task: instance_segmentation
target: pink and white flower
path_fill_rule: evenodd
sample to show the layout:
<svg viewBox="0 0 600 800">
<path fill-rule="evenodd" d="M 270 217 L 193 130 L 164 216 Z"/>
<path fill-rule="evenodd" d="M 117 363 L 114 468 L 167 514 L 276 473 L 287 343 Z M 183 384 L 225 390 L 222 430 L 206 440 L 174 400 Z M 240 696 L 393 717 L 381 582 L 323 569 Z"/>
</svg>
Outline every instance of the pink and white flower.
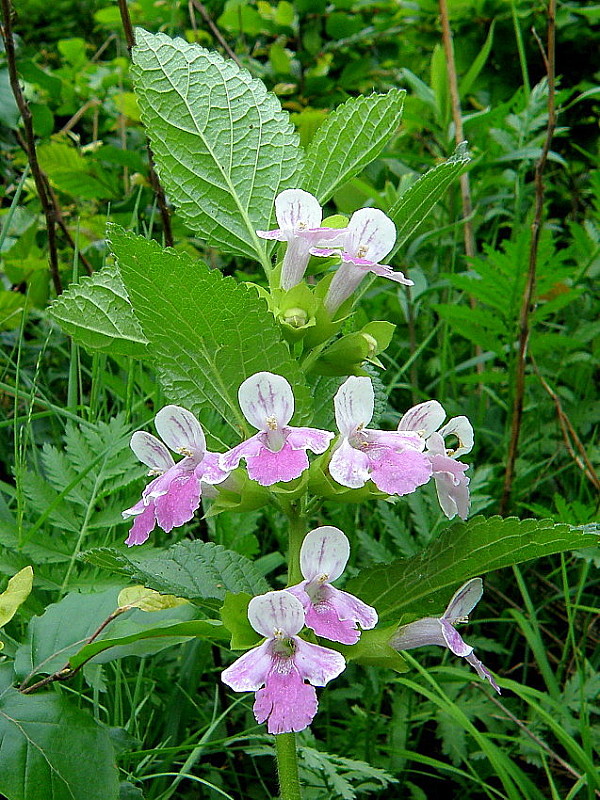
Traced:
<svg viewBox="0 0 600 800">
<path fill-rule="evenodd" d="M 251 599 L 248 609 L 248 619 L 254 629 L 267 640 L 243 655 L 221 674 L 222 681 L 236 691 L 255 691 L 256 695 L 253 710 L 258 723 L 267 722 L 268 733 L 275 734 L 304 730 L 316 715 L 318 704 L 314 686 L 324 686 L 345 669 L 345 659 L 341 654 L 318 645 L 307 642 L 297 636 L 304 625 L 305 617 L 301 602 L 288 591 L 274 591 Z"/>
<path fill-rule="evenodd" d="M 404 495 L 412 492 L 419 486 L 427 483 L 432 474 L 432 467 L 429 459 L 423 454 L 424 442 L 418 433 L 410 431 L 385 431 L 366 428 L 374 415 L 374 393 L 371 381 L 368 377 L 357 377 L 351 376 L 340 387 L 334 398 L 335 416 L 341 437 L 331 458 L 329 469 L 331 476 L 339 483 L 350 488 L 361 488 L 369 479 L 382 491 L 392 495 Z"/>
<path fill-rule="evenodd" d="M 427 645 L 436 645 L 448 648 L 456 655 L 464 658 L 476 671 L 480 678 L 487 680 L 500 695 L 500 689 L 492 674 L 474 654 L 473 647 L 465 643 L 455 627 L 456 624 L 468 622 L 468 616 L 481 598 L 483 593 L 483 584 L 481 578 L 473 578 L 458 589 L 450 601 L 442 617 L 426 617 L 401 627 L 390 641 L 390 645 L 397 650 L 408 650 Z"/>
<path fill-rule="evenodd" d="M 309 261 L 311 248 L 321 246 L 339 240 L 343 230 L 321 227 L 322 217 L 322 209 L 318 201 L 312 194 L 300 189 L 287 189 L 280 193 L 275 200 L 275 210 L 279 228 L 271 231 L 256 231 L 257 235 L 262 238 L 288 242 L 281 270 L 280 284 L 282 289 L 289 290 L 299 283 L 302 279 Z"/>
<path fill-rule="evenodd" d="M 326 451 L 334 434 L 330 432 L 307 427 L 293 427 L 288 425 L 294 413 L 294 399 L 291 386 L 284 377 L 267 372 L 260 372 L 248 378 L 241 384 L 238 394 L 240 406 L 245 417 L 259 432 L 221 456 L 220 465 L 222 470 L 229 471 L 237 467 L 242 457 L 246 460 L 249 477 L 265 487 L 280 481 L 287 482 L 299 477 L 309 466 L 307 450 L 320 455 Z"/>
<path fill-rule="evenodd" d="M 146 486 L 138 503 L 121 513 L 124 518 L 134 517 L 134 522 L 126 542 L 129 546 L 145 543 L 156 524 L 167 532 L 191 520 L 200 502 L 202 484 L 219 484 L 227 478 L 228 472 L 221 469 L 218 464 L 219 454 L 207 452 L 204 433 L 198 421 L 190 411 L 175 405 L 168 405 L 161 409 L 155 417 L 155 427 L 162 440 L 144 431 L 137 431 L 132 435 L 130 446 L 140 461 L 150 467 L 149 474 L 158 476 Z M 176 464 L 168 448 L 185 457 Z"/>
<path fill-rule="evenodd" d="M 365 276 L 370 272 L 405 285 L 413 285 L 413 281 L 409 280 L 400 272 L 395 272 L 389 265 L 377 263 L 393 249 L 396 239 L 396 231 L 393 221 L 380 210 L 373 208 L 363 208 L 353 214 L 344 235 L 341 245 L 341 253 L 336 244 L 331 249 L 311 248 L 311 254 L 321 256 L 340 255 L 342 262 L 334 276 L 325 299 L 325 306 L 332 316 L 339 307 L 357 288 Z"/>
<path fill-rule="evenodd" d="M 308 532 L 302 544 L 300 554 L 300 566 L 304 581 L 285 590 L 297 596 L 302 603 L 305 613 L 305 624 L 319 636 L 348 645 L 354 644 L 360 639 L 361 629 L 371 629 L 377 624 L 378 616 L 376 610 L 354 596 L 330 585 L 343 573 L 349 558 L 350 548 L 348 539 L 340 529 L 330 526 L 323 526 Z"/>
<path fill-rule="evenodd" d="M 469 466 L 457 460 L 458 457 L 471 451 L 474 441 L 473 427 L 466 416 L 453 417 L 449 422 L 442 426 L 447 414 L 439 402 L 432 400 L 415 406 L 405 413 L 398 425 L 398 431 L 416 431 L 426 443 L 425 455 L 430 459 L 438 497 L 443 513 L 451 520 L 456 514 L 464 520 L 468 515 L 470 504 L 469 484 L 470 480 L 465 474 Z M 458 445 L 453 449 L 446 449 L 445 438 L 452 435 L 458 439 Z"/>
</svg>

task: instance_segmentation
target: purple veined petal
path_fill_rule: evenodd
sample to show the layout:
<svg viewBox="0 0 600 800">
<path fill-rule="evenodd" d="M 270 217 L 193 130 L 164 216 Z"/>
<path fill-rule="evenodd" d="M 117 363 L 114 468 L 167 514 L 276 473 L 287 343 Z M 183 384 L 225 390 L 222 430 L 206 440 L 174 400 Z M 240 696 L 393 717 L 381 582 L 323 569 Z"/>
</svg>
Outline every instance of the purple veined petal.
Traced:
<svg viewBox="0 0 600 800">
<path fill-rule="evenodd" d="M 178 527 L 191 520 L 200 503 L 201 489 L 200 481 L 192 473 L 177 476 L 171 483 L 166 493 L 155 499 L 156 520 L 159 526 L 166 532 L 170 532 L 174 527 Z"/>
<path fill-rule="evenodd" d="M 251 437 L 225 453 L 219 456 L 218 465 L 222 471 L 229 472 L 237 467 L 241 459 L 256 456 L 264 447 L 260 433 Z"/>
<path fill-rule="evenodd" d="M 441 426 L 446 417 L 445 411 L 441 404 L 435 400 L 430 400 L 414 406 L 405 413 L 398 424 L 398 430 L 414 431 L 417 432 L 426 439 Z"/>
<path fill-rule="evenodd" d="M 501 694 L 501 690 L 492 674 L 475 655 L 472 653 L 464 658 L 476 671 L 480 678 L 488 681 L 498 694 Z"/>
<path fill-rule="evenodd" d="M 166 405 L 155 415 L 155 427 L 160 437 L 172 451 L 194 457 L 197 461 L 201 460 L 206 450 L 206 445 L 204 433 L 200 424 L 194 415 L 186 409 L 175 405 Z"/>
<path fill-rule="evenodd" d="M 135 513 L 135 518 L 131 529 L 125 542 L 128 546 L 141 545 L 148 539 L 150 534 L 156 526 L 155 511 L 154 504 L 145 505 L 140 501 L 137 505 L 123 512 L 123 516 Z M 143 507 L 141 511 L 137 510 L 139 506 Z"/>
<path fill-rule="evenodd" d="M 287 189 L 280 193 L 275 200 L 276 217 L 281 230 L 293 232 L 319 227 L 322 220 L 322 209 L 318 201 L 312 194 L 300 189 Z"/>
<path fill-rule="evenodd" d="M 281 241 L 281 242 L 286 241 L 290 238 L 290 234 L 288 232 L 277 229 L 269 231 L 256 230 L 256 234 L 261 238 L 265 239 Z"/>
<path fill-rule="evenodd" d="M 287 426 L 294 412 L 294 399 L 292 389 L 288 381 L 284 377 L 267 372 L 259 372 L 246 379 L 240 386 L 238 392 L 239 404 L 246 419 L 256 428 L 260 431 L 275 430 Z"/>
<path fill-rule="evenodd" d="M 439 621 L 442 631 L 442 635 L 447 647 L 456 655 L 462 657 L 468 656 L 473 652 L 473 648 L 464 642 L 457 630 L 453 627 L 447 619 L 441 618 Z"/>
<path fill-rule="evenodd" d="M 470 506 L 469 478 L 464 474 L 468 468 L 468 466 L 447 456 L 434 455 L 429 458 L 432 465 L 438 499 L 443 512 L 451 520 L 457 513 L 463 520 L 467 518 Z"/>
<path fill-rule="evenodd" d="M 314 630 L 317 635 L 337 642 L 350 645 L 354 644 L 359 640 L 362 629 L 371 629 L 376 625 L 378 617 L 375 610 L 357 598 L 328 584 L 325 584 L 317 588 L 311 603 L 306 611 L 305 625 Z M 307 587 L 309 593 L 312 587 Z"/>
<path fill-rule="evenodd" d="M 235 691 L 257 691 L 264 684 L 273 661 L 272 642 L 268 640 L 244 654 L 221 673 L 221 680 Z"/>
<path fill-rule="evenodd" d="M 156 437 L 151 434 L 144 431 L 138 431 L 133 433 L 130 442 L 130 447 L 138 459 L 144 464 L 154 470 L 161 473 L 165 472 L 174 465 L 174 461 L 166 446 Z"/>
<path fill-rule="evenodd" d="M 420 486 L 426 484 L 432 476 L 431 462 L 427 456 L 414 450 L 407 450 L 398 453 L 390 448 L 374 448 L 367 451 L 370 469 L 370 478 L 380 491 L 393 495 L 402 496 L 413 492 Z"/>
<path fill-rule="evenodd" d="M 449 602 L 442 618 L 447 620 L 452 623 L 464 617 L 468 616 L 481 599 L 483 592 L 483 583 L 481 578 L 477 577 L 468 581 L 457 590 Z"/>
<path fill-rule="evenodd" d="M 277 734 L 302 731 L 309 726 L 317 711 L 318 703 L 315 689 L 304 682 L 292 659 L 280 659 L 281 664 L 275 663 L 266 680 L 265 687 L 257 692 L 253 710 L 257 722 L 261 723 L 267 721 L 267 729 L 270 734 Z"/>
<path fill-rule="evenodd" d="M 302 604 L 298 598 L 288 592 L 282 591 L 274 591 L 252 598 L 248 607 L 248 619 L 255 631 L 268 638 L 286 638 L 293 637 L 304 627 L 304 610 Z"/>
<path fill-rule="evenodd" d="M 393 270 L 390 265 L 373 263 L 369 268 L 370 272 L 378 276 L 391 280 L 400 284 L 410 286 L 414 285 L 414 281 L 409 279 L 400 271 Z"/>
<path fill-rule="evenodd" d="M 304 538 L 300 552 L 300 566 L 302 574 L 307 581 L 311 581 L 321 578 L 321 582 L 325 581 L 329 582 L 335 580 L 343 573 L 350 555 L 350 546 L 348 538 L 339 528 L 331 526 L 322 526 L 309 532 Z"/>
<path fill-rule="evenodd" d="M 347 228 L 316 227 L 300 233 L 300 235 L 310 241 L 313 247 L 343 247 L 347 234 Z M 338 250 L 333 252 L 340 252 Z"/>
<path fill-rule="evenodd" d="M 366 427 L 373 417 L 374 409 L 374 391 L 370 378 L 351 376 L 340 386 L 334 398 L 335 417 L 338 428 L 344 437 L 348 437 L 358 428 Z"/>
<path fill-rule="evenodd" d="M 213 485 L 219 484 L 225 480 L 229 476 L 230 471 L 220 469 L 220 461 L 222 454 L 206 452 L 204 457 L 196 467 L 194 472 L 197 478 L 201 481 L 208 484 Z"/>
<path fill-rule="evenodd" d="M 329 471 L 334 480 L 341 485 L 351 488 L 361 488 L 370 479 L 369 470 L 369 460 L 366 453 L 353 447 L 347 439 L 343 439 L 340 445 L 333 453 L 329 466 Z"/>
<path fill-rule="evenodd" d="M 403 452 L 409 450 L 415 450 L 421 453 L 425 448 L 425 440 L 415 431 L 388 431 L 369 429 L 365 431 L 366 442 L 370 445 L 389 448 L 399 452 Z"/>
<path fill-rule="evenodd" d="M 335 434 L 331 432 L 307 427 L 288 427 L 286 440 L 288 445 L 294 450 L 303 449 L 307 449 L 316 454 L 322 454 L 328 449 L 329 445 Z"/>
<path fill-rule="evenodd" d="M 255 455 L 246 457 L 248 476 L 263 486 L 270 486 L 278 482 L 288 482 L 300 476 L 309 466 L 309 459 L 304 449 L 294 450 L 286 440 L 281 450 L 275 452 L 264 446 Z"/>
<path fill-rule="evenodd" d="M 445 439 L 448 435 L 455 435 L 458 439 L 458 445 L 451 453 L 452 457 L 457 458 L 471 451 L 474 443 L 474 434 L 472 426 L 470 422 L 466 416 L 460 416 L 450 419 L 449 422 L 439 430 L 439 434 Z"/>
<path fill-rule="evenodd" d="M 155 500 L 169 492 L 171 485 L 175 479 L 183 476 L 187 477 L 193 473 L 195 466 L 194 459 L 187 457 L 177 463 L 172 465 L 166 472 L 156 478 L 147 485 L 142 493 L 142 498 L 146 503 L 151 500 Z"/>
<path fill-rule="evenodd" d="M 337 677 L 344 671 L 346 664 L 344 657 L 339 653 L 330 649 L 296 638 L 295 643 L 295 652 L 293 658 L 301 676 L 315 686 L 325 686 L 328 682 Z"/>
<path fill-rule="evenodd" d="M 354 212 L 349 222 L 345 250 L 351 255 L 369 259 L 372 263 L 377 263 L 393 249 L 396 239 L 396 231 L 394 223 L 381 210 L 373 208 L 364 208 Z"/>
</svg>

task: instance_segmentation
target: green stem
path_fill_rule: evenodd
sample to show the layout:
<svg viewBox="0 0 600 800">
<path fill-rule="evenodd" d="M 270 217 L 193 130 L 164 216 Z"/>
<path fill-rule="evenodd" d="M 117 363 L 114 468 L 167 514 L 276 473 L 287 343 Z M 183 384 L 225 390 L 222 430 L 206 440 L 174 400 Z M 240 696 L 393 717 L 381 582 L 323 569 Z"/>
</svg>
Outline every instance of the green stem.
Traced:
<svg viewBox="0 0 600 800">
<path fill-rule="evenodd" d="M 294 505 L 288 514 L 289 523 L 288 544 L 288 586 L 292 586 L 304 580 L 300 569 L 300 549 L 307 532 L 307 521 L 305 516 Z"/>
<path fill-rule="evenodd" d="M 299 780 L 297 754 L 295 733 L 292 732 L 275 735 L 276 754 L 281 800 L 302 800 L 301 790 Z"/>
</svg>

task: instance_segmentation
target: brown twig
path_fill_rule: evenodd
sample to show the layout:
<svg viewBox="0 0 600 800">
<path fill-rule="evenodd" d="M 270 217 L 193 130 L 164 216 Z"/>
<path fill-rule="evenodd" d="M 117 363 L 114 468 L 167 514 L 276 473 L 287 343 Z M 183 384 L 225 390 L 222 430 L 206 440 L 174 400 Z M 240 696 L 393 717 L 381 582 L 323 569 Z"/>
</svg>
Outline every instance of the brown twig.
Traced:
<svg viewBox="0 0 600 800">
<path fill-rule="evenodd" d="M 49 199 L 45 181 L 41 172 L 37 156 L 31 110 L 21 91 L 16 62 L 16 58 L 12 28 L 12 10 L 10 0 L 1 0 L 3 23 L 1 31 L 5 46 L 6 58 L 11 88 L 21 115 L 25 132 L 24 149 L 29 163 L 45 218 L 48 238 L 48 256 L 50 273 L 57 296 L 62 293 L 62 285 L 59 271 L 58 252 L 56 238 L 56 214 L 52 203 Z"/>
<path fill-rule="evenodd" d="M 447 0 L 439 0 L 439 5 L 442 28 L 442 36 L 448 76 L 448 80 L 455 133 L 455 141 L 457 146 L 465 140 L 456 67 L 454 55 L 452 32 L 451 32 Z M 463 233 L 465 253 L 468 258 L 473 258 L 475 254 L 475 239 L 472 221 L 472 215 L 473 209 L 471 195 L 469 174 L 465 172 L 459 178 L 460 183 L 463 218 Z M 469 299 L 471 308 L 475 308 L 477 304 L 475 299 L 472 295 Z M 482 348 L 477 344 L 475 349 L 477 357 L 482 355 Z M 483 363 L 478 362 L 476 368 L 479 373 L 483 372 Z"/>
<path fill-rule="evenodd" d="M 519 335 L 510 439 L 505 472 L 502 498 L 500 504 L 500 514 L 504 515 L 509 507 L 523 413 L 527 349 L 530 333 L 530 319 L 531 307 L 536 281 L 537 256 L 542 223 L 544 199 L 544 190 L 543 175 L 556 124 L 555 93 L 555 24 L 556 0 L 549 0 L 547 32 L 547 52 L 544 60 L 547 68 L 548 86 L 548 119 L 542 151 L 535 167 L 535 207 L 532 225 L 527 279 L 519 317 Z"/>
<path fill-rule="evenodd" d="M 172 247 L 174 242 L 173 238 L 170 215 L 164 191 L 156 172 L 154 159 L 151 147 L 149 142 L 147 142 L 147 147 L 149 166 L 149 177 L 150 183 L 154 192 L 162 221 L 165 243 L 168 247 Z M 127 3 L 127 0 L 118 0 L 118 4 L 124 31 L 127 49 L 131 58 L 132 50 L 135 45 L 134 33 Z"/>
<path fill-rule="evenodd" d="M 32 675 L 27 676 L 19 687 L 19 691 L 24 694 L 28 694 L 53 682 L 69 680 L 94 656 L 92 655 L 78 666 L 74 668 L 70 668 L 68 661 L 63 668 L 27 687 L 27 682 Z M 110 622 L 132 607 L 131 605 L 125 605 L 118 608 L 105 619 L 91 636 L 81 642 L 82 644 L 87 645 L 94 641 L 102 632 Z"/>
<path fill-rule="evenodd" d="M 205 7 L 199 0 L 189 0 L 189 5 L 197 10 L 201 15 L 215 37 L 228 56 L 240 67 L 241 63 L 235 53 L 230 47 L 226 41 Z M 193 19 L 193 14 L 190 12 L 190 19 Z"/>
</svg>

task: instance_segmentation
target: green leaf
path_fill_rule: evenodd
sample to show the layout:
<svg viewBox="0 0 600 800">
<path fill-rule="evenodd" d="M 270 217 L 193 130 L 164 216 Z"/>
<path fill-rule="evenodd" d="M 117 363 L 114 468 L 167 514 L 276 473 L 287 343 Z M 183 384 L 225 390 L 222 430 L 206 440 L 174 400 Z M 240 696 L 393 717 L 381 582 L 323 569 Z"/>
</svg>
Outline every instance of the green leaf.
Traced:
<svg viewBox="0 0 600 800">
<path fill-rule="evenodd" d="M 486 63 L 492 48 L 493 39 L 496 20 L 493 18 L 485 43 L 459 84 L 459 95 L 462 100 L 470 91 L 473 84 L 476 80 Z"/>
<path fill-rule="evenodd" d="M 78 284 L 71 284 L 67 290 L 51 304 L 48 312 L 51 318 L 60 325 L 63 331 L 88 350 L 106 352 L 112 355 L 121 355 L 139 357 L 147 356 L 147 341 L 134 314 L 121 278 L 117 269 L 114 265 L 107 264 L 102 270 L 89 277 L 84 277 Z"/>
<path fill-rule="evenodd" d="M 303 188 L 312 193 L 323 203 L 328 199 L 345 183 L 360 172 L 379 155 L 390 138 L 397 130 L 401 120 L 405 94 L 404 90 L 393 89 L 385 95 L 374 95 L 352 98 L 332 112 L 318 129 L 308 148 L 304 177 L 302 183 Z"/>
<path fill-rule="evenodd" d="M 5 591 L 0 594 L 0 627 L 6 625 L 13 617 L 19 607 L 27 598 L 31 592 L 33 581 L 33 570 L 31 566 L 27 566 L 21 570 L 8 581 L 8 585 Z"/>
<path fill-rule="evenodd" d="M 412 184 L 388 211 L 388 216 L 396 223 L 397 235 L 395 248 L 387 258 L 391 257 L 421 225 L 451 183 L 464 172 L 470 160 L 465 141 L 456 148 L 452 156 L 445 161 L 435 166 Z"/>
<path fill-rule="evenodd" d="M 431 304 L 441 318 L 447 322 L 455 332 L 486 350 L 499 354 L 503 354 L 504 346 L 503 341 L 507 333 L 507 327 L 500 316 L 496 316 L 480 308 L 471 308 L 465 305 Z"/>
<path fill-rule="evenodd" d="M 10 83 L 9 70 L 3 67 L 0 71 L 0 122 L 10 128 L 15 129 L 18 127 L 18 122 L 20 118 L 20 114 Z"/>
<path fill-rule="evenodd" d="M 231 635 L 230 646 L 232 650 L 248 649 L 256 646 L 262 638 L 252 627 L 248 619 L 248 605 L 253 596 L 243 592 L 233 594 L 228 592 L 220 611 L 223 624 Z"/>
<path fill-rule="evenodd" d="M 402 614 L 429 616 L 441 613 L 455 588 L 469 579 L 491 571 L 532 559 L 598 544 L 598 533 L 593 530 L 582 530 L 566 524 L 556 524 L 551 520 L 544 520 L 492 517 L 488 519 L 478 516 L 467 522 L 452 525 L 416 556 L 364 570 L 348 583 L 348 590 L 377 608 L 381 619 L 397 619 Z"/>
<path fill-rule="evenodd" d="M 258 371 L 269 370 L 286 377 L 293 386 L 298 406 L 308 406 L 309 395 L 297 363 L 291 359 L 287 346 L 283 343 L 275 320 L 253 288 L 238 283 L 231 277 L 224 278 L 218 270 L 212 270 L 189 256 L 162 249 L 157 243 L 111 226 L 109 233 L 112 248 L 118 260 L 121 275 L 137 317 L 149 342 L 149 348 L 159 368 L 168 398 L 196 413 L 208 404 L 227 418 L 232 427 L 244 429 L 246 424 L 238 408 L 237 391 L 242 380 Z"/>
<path fill-rule="evenodd" d="M 281 190 L 297 185 L 296 176 L 301 166 L 302 154 L 294 129 L 275 96 L 267 92 L 263 84 L 234 62 L 198 46 L 160 34 L 155 35 L 138 28 L 132 56 L 134 82 L 144 124 L 147 128 L 161 181 L 186 223 L 209 243 L 228 252 L 256 258 L 269 266 L 264 243 L 256 236 L 256 229 L 269 230 L 274 211 L 274 199 Z"/>
<path fill-rule="evenodd" d="M 98 724 L 89 714 L 71 704 L 64 694 L 44 693 L 25 695 L 10 687 L 0 697 L 0 740 L 2 744 L 2 769 L 0 773 L 0 793 L 9 800 L 37 800 L 42 797 L 60 800 L 117 800 L 120 792 L 114 752 L 107 729 Z"/>
<path fill-rule="evenodd" d="M 227 592 L 246 592 L 253 596 L 269 591 L 269 586 L 249 559 L 214 543 L 196 540 L 179 543 L 164 550 L 148 548 L 138 551 L 101 547 L 87 551 L 82 555 L 85 560 L 103 568 L 126 575 L 152 589 L 196 601 L 211 601 L 206 604 L 216 608 L 225 597 Z"/>
</svg>

